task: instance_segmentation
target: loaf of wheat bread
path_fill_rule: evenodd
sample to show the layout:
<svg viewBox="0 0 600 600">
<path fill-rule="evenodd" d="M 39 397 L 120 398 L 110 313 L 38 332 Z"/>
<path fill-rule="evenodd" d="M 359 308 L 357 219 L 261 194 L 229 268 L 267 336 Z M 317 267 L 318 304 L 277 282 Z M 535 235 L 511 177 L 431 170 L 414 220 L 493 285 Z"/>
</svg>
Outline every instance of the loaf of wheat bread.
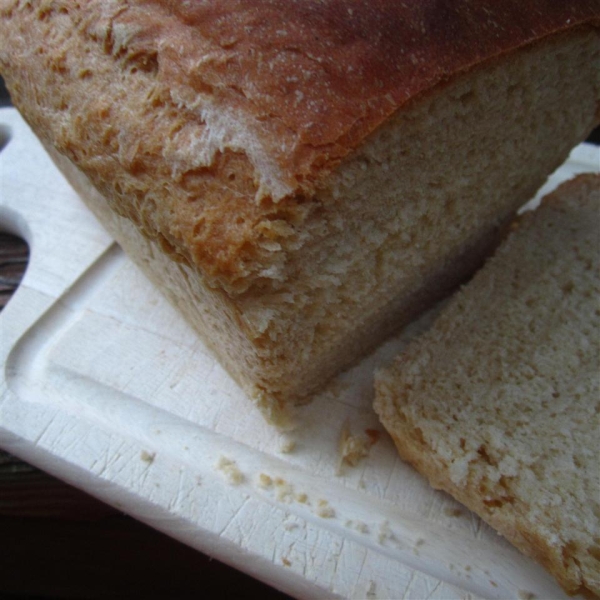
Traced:
<svg viewBox="0 0 600 600">
<path fill-rule="evenodd" d="M 319 386 L 468 275 L 490 248 L 496 233 L 599 121 L 600 6 L 597 0 L 419 0 L 415 2 L 334 0 L 193 0 L 181 3 L 162 0 L 0 0 L 0 68 L 16 105 L 69 179 L 114 237 L 187 318 L 233 376 L 272 420 L 280 423 L 287 406 L 305 399 Z"/>
<path fill-rule="evenodd" d="M 377 374 L 375 408 L 402 456 L 427 477 L 433 486 L 447 491 L 493 526 L 513 544 L 545 566 L 569 593 L 590 592 L 600 596 L 600 175 L 583 175 L 559 187 L 536 211 L 525 214 L 494 255 L 466 286 L 456 293 L 428 332 L 412 343 L 393 365 Z"/>
</svg>

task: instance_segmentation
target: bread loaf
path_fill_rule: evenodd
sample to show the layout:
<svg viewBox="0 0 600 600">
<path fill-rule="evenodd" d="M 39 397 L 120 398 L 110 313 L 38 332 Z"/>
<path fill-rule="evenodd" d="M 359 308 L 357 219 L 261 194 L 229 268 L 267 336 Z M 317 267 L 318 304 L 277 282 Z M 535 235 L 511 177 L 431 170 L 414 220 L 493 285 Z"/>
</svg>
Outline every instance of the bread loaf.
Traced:
<svg viewBox="0 0 600 600">
<path fill-rule="evenodd" d="M 0 0 L 0 66 L 15 103 L 69 179 L 112 234 L 182 312 L 231 373 L 271 420 L 280 423 L 288 405 L 304 400 L 323 383 L 468 275 L 493 243 L 495 234 L 598 122 L 600 87 L 598 72 L 600 8 L 596 0 L 476 0 L 396 2 L 241 0 L 170 2 L 166 0 Z"/>
<path fill-rule="evenodd" d="M 600 251 L 600 175 L 583 175 L 559 187 L 535 212 L 526 214 L 486 266 L 453 298 L 428 332 L 411 344 L 390 368 L 377 374 L 375 408 L 402 456 L 428 477 L 433 486 L 447 491 L 483 518 L 520 549 L 546 566 L 568 593 L 591 592 L 600 596 Z"/>
</svg>

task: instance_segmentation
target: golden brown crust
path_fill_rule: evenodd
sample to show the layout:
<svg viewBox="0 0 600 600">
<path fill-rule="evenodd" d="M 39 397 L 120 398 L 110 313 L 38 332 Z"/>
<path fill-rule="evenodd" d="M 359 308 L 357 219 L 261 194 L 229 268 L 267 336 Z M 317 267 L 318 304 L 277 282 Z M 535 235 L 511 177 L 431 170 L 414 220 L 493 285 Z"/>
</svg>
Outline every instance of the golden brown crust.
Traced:
<svg viewBox="0 0 600 600">
<path fill-rule="evenodd" d="M 390 432 L 398 452 L 402 459 L 411 464 L 418 471 L 426 476 L 432 487 L 442 490 L 450 494 L 469 509 L 481 517 L 522 552 L 533 559 L 554 575 L 563 589 L 570 594 L 592 593 L 571 570 L 566 569 L 560 546 L 551 544 L 547 538 L 538 534 L 528 522 L 526 515 L 518 514 L 519 506 L 515 506 L 515 512 L 499 511 L 483 501 L 478 486 L 481 482 L 471 482 L 461 485 L 454 484 L 448 476 L 448 466 L 436 458 L 428 458 L 434 453 L 427 447 L 419 436 L 413 436 L 411 430 L 405 430 L 400 436 Z"/>
<path fill-rule="evenodd" d="M 40 136 L 79 166 L 119 213 L 133 219 L 146 234 L 158 240 L 166 251 L 198 267 L 207 280 L 237 294 L 249 288 L 273 262 L 272 244 L 284 244 L 309 213 L 320 210 L 314 193 L 334 167 L 404 103 L 451 77 L 489 59 L 559 31 L 600 18 L 598 1 L 555 2 L 548 0 L 510 2 L 478 1 L 398 3 L 390 0 L 357 4 L 348 0 L 297 3 L 274 0 L 226 0 L 185 3 L 155 0 L 89 0 L 75 3 L 62 0 L 30 2 L 2 0 L 0 24 L 0 65 L 18 106 Z"/>
</svg>

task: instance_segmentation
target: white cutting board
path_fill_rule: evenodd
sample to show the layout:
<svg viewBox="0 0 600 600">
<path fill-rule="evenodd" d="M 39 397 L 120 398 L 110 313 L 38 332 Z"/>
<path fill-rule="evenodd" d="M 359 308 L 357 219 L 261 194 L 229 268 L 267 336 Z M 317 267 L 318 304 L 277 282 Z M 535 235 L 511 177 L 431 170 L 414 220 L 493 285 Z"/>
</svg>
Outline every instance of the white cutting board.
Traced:
<svg viewBox="0 0 600 600">
<path fill-rule="evenodd" d="M 381 428 L 371 408 L 373 367 L 388 361 L 405 342 L 393 339 L 351 372 L 344 374 L 300 413 L 298 430 L 283 435 L 269 426 L 177 314 L 151 286 L 81 204 L 14 109 L 0 110 L 0 136 L 9 140 L 0 154 L 0 229 L 22 235 L 30 245 L 31 259 L 24 281 L 0 317 L 0 447 L 178 539 L 299 598 L 528 598 L 566 598 L 551 577 L 445 494 L 433 491 L 421 477 L 400 461 L 384 432 L 358 466 L 340 465 L 339 441 L 344 425 L 353 435 Z M 580 146 L 544 190 L 578 171 L 598 170 L 598 148 Z M 221 467 L 231 460 L 238 470 Z"/>
</svg>

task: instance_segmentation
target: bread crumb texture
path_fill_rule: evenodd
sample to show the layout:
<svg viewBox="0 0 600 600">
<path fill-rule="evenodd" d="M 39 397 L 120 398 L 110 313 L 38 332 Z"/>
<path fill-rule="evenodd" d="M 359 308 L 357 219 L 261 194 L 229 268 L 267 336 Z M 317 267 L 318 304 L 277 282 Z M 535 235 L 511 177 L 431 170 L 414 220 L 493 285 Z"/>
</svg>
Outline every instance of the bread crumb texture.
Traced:
<svg viewBox="0 0 600 600">
<path fill-rule="evenodd" d="M 272 478 L 268 475 L 264 473 L 260 473 L 258 477 L 257 482 L 258 486 L 263 489 L 268 489 L 272 487 L 273 486 L 273 482 Z"/>
<path fill-rule="evenodd" d="M 279 449 L 279 451 L 283 454 L 289 454 L 293 452 L 296 448 L 296 440 L 292 439 L 283 439 L 280 444 Z"/>
<path fill-rule="evenodd" d="M 344 525 L 348 528 L 363 534 L 369 534 L 370 530 L 369 526 L 364 522 L 360 520 L 355 520 L 347 519 Z"/>
<path fill-rule="evenodd" d="M 257 486 L 261 489 L 275 492 L 275 498 L 280 502 L 290 504 L 295 502 L 304 505 L 310 505 L 311 503 L 308 494 L 304 492 L 296 492 L 293 484 L 280 477 L 272 477 L 264 473 L 260 473 L 256 480 Z"/>
<path fill-rule="evenodd" d="M 320 517 L 326 519 L 334 518 L 336 515 L 335 509 L 331 506 L 330 506 L 328 501 L 324 499 L 319 499 L 315 508 L 315 514 Z"/>
<path fill-rule="evenodd" d="M 236 462 L 224 456 L 220 456 L 216 464 L 216 469 L 221 472 L 230 484 L 235 485 L 239 485 L 245 481 L 244 475 L 237 466 Z"/>
<path fill-rule="evenodd" d="M 371 448 L 379 438 L 379 432 L 371 429 L 365 430 L 365 434 L 352 434 L 348 422 L 345 422 L 342 428 L 339 441 L 340 467 L 344 464 L 353 467 L 357 466 L 362 460 L 368 456 Z"/>
<path fill-rule="evenodd" d="M 146 450 L 142 450 L 140 454 L 140 456 L 141 460 L 148 463 L 148 464 L 152 464 L 155 460 L 156 454 L 155 452 L 150 452 Z"/>
<path fill-rule="evenodd" d="M 379 543 L 383 545 L 387 542 L 396 540 L 395 535 L 390 525 L 388 520 L 384 520 L 379 524 L 378 539 Z"/>
<path fill-rule="evenodd" d="M 518 547 L 542 563 L 569 593 L 588 590 L 600 595 L 600 367 L 600 175 L 581 175 L 545 198 L 538 210 L 524 215 L 492 259 L 454 298 L 429 332 L 413 343 L 391 368 L 377 374 L 375 407 L 403 456 L 425 474 L 434 486 L 448 491 L 490 523 Z"/>
</svg>

